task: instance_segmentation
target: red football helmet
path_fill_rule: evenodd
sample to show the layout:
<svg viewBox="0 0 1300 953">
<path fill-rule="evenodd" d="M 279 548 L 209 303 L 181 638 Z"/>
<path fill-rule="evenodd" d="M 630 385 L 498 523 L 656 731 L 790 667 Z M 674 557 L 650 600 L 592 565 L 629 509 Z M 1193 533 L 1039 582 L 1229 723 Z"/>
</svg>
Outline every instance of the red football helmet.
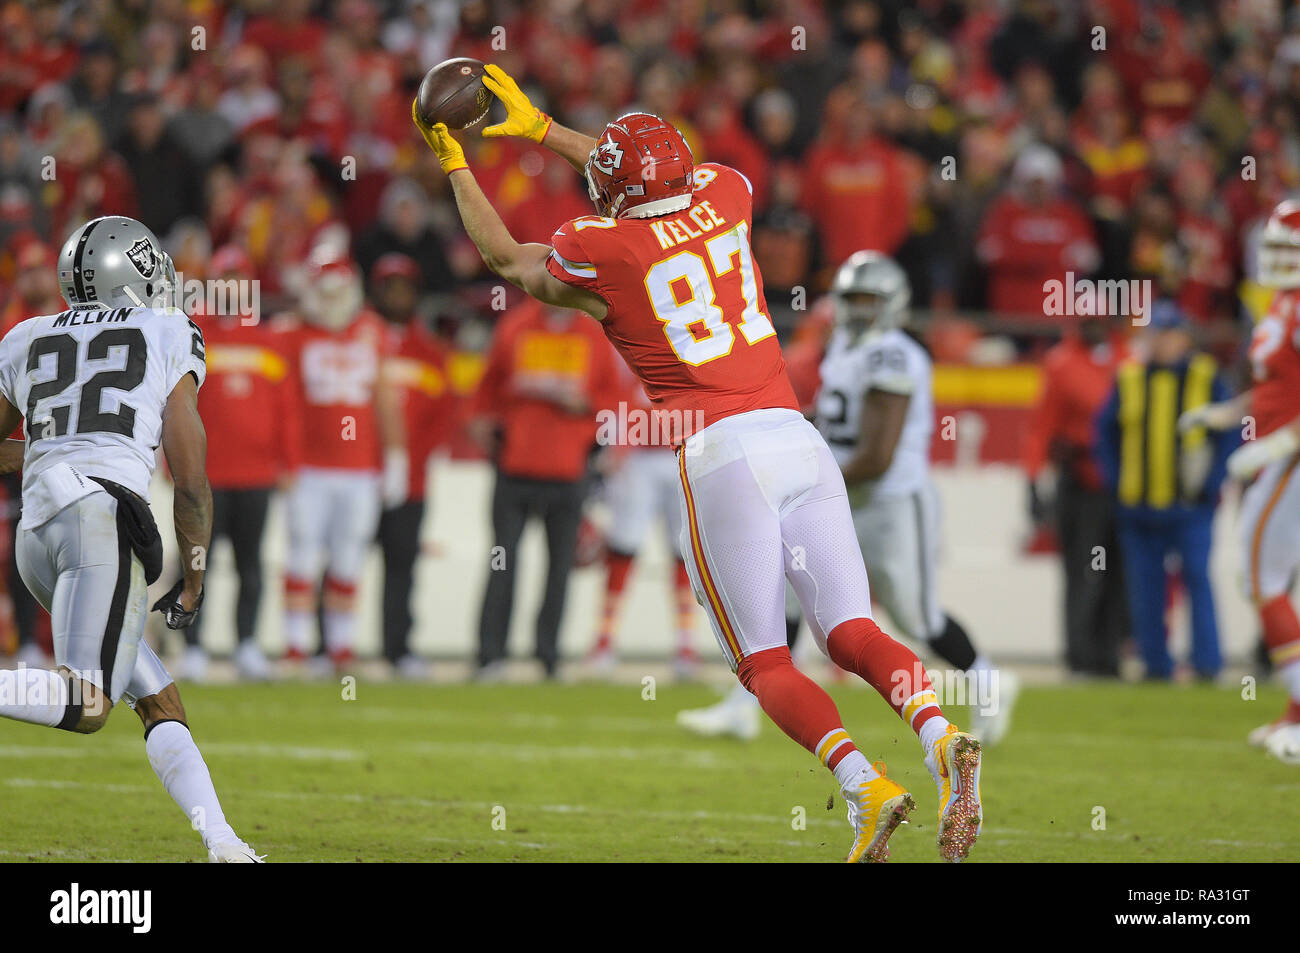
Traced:
<svg viewBox="0 0 1300 953">
<path fill-rule="evenodd" d="M 1265 286 L 1283 289 L 1300 287 L 1300 202 L 1284 199 L 1273 211 L 1261 232 L 1258 256 L 1258 281 Z"/>
<path fill-rule="evenodd" d="M 657 116 L 646 113 L 628 113 L 609 123 L 598 138 L 586 164 L 586 175 L 590 196 L 600 215 L 613 218 L 642 218 L 666 214 L 686 208 L 690 203 L 693 190 L 693 158 L 688 144 L 675 127 Z"/>
</svg>

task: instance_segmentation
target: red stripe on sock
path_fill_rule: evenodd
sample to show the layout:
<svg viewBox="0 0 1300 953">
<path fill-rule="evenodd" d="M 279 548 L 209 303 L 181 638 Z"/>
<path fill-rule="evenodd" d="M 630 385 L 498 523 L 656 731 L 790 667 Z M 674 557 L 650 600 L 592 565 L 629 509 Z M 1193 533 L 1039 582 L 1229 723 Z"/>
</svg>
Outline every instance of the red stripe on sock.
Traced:
<svg viewBox="0 0 1300 953">
<path fill-rule="evenodd" d="M 848 741 L 841 744 L 827 760 L 827 767 L 833 771 L 846 755 L 850 753 L 858 750 L 852 742 Z"/>
</svg>

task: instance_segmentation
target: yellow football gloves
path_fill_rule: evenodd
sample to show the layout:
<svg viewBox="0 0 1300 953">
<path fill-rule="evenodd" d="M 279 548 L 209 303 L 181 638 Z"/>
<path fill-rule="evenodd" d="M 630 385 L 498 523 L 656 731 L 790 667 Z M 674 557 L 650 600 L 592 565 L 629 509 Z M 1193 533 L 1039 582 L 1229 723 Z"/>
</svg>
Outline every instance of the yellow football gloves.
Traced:
<svg viewBox="0 0 1300 953">
<path fill-rule="evenodd" d="M 423 122 L 418 111 L 418 100 L 412 102 L 412 118 L 430 149 L 436 154 L 443 172 L 448 175 L 453 171 L 469 168 L 462 147 L 443 123 L 428 125 Z"/>
<path fill-rule="evenodd" d="M 482 135 L 487 138 L 514 136 L 541 143 L 551 126 L 552 120 L 550 116 L 535 107 L 519 87 L 515 80 L 499 67 L 488 63 L 482 82 L 507 108 L 506 122 L 483 129 Z"/>
</svg>

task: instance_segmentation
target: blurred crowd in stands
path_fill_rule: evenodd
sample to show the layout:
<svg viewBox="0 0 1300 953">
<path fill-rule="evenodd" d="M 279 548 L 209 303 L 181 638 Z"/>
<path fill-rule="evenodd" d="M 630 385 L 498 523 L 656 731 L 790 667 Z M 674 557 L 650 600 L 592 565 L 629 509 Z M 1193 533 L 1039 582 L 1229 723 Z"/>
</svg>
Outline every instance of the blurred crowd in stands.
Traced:
<svg viewBox="0 0 1300 953">
<path fill-rule="evenodd" d="M 1275 0 L 1209 3 L 1126 0 L 849 0 L 843 3 L 626 0 L 503 2 L 436 0 L 113 0 L 9 2 L 0 11 L 0 296 L 12 296 L 25 244 L 34 237 L 55 248 L 78 222 L 107 211 L 135 215 L 161 235 L 186 276 L 203 277 L 211 250 L 232 241 L 247 248 L 272 308 L 286 267 L 302 257 L 321 228 L 343 223 L 363 270 L 392 250 L 416 259 L 428 308 L 451 315 L 492 317 L 483 266 L 456 225 L 445 182 L 408 121 L 409 100 L 424 70 L 448 55 L 498 62 L 545 108 L 576 128 L 593 131 L 618 112 L 639 107 L 668 116 L 685 131 L 699 158 L 734 164 L 756 187 L 756 245 L 775 319 L 788 330 L 805 304 L 845 255 L 864 246 L 892 253 L 908 268 L 918 306 L 1041 316 L 1041 281 L 1061 273 L 1152 278 L 1200 323 L 1232 321 L 1250 230 L 1300 176 L 1300 35 L 1288 35 L 1288 8 Z M 471 163 L 519 237 L 543 241 L 562 220 L 589 209 L 580 180 L 561 161 L 532 145 L 482 141 L 470 131 Z"/>
</svg>

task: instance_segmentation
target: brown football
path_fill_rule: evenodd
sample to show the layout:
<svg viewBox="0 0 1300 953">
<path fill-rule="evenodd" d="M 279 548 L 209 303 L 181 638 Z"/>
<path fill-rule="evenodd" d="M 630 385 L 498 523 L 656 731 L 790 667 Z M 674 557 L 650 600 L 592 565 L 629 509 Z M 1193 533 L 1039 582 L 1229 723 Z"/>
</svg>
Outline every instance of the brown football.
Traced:
<svg viewBox="0 0 1300 953">
<path fill-rule="evenodd" d="M 442 121 L 449 129 L 462 129 L 475 124 L 486 116 L 493 98 L 491 92 L 483 85 L 484 63 L 472 58 L 453 58 L 436 65 L 427 72 L 420 85 L 417 96 L 417 106 L 421 119 L 431 125 Z"/>
</svg>

